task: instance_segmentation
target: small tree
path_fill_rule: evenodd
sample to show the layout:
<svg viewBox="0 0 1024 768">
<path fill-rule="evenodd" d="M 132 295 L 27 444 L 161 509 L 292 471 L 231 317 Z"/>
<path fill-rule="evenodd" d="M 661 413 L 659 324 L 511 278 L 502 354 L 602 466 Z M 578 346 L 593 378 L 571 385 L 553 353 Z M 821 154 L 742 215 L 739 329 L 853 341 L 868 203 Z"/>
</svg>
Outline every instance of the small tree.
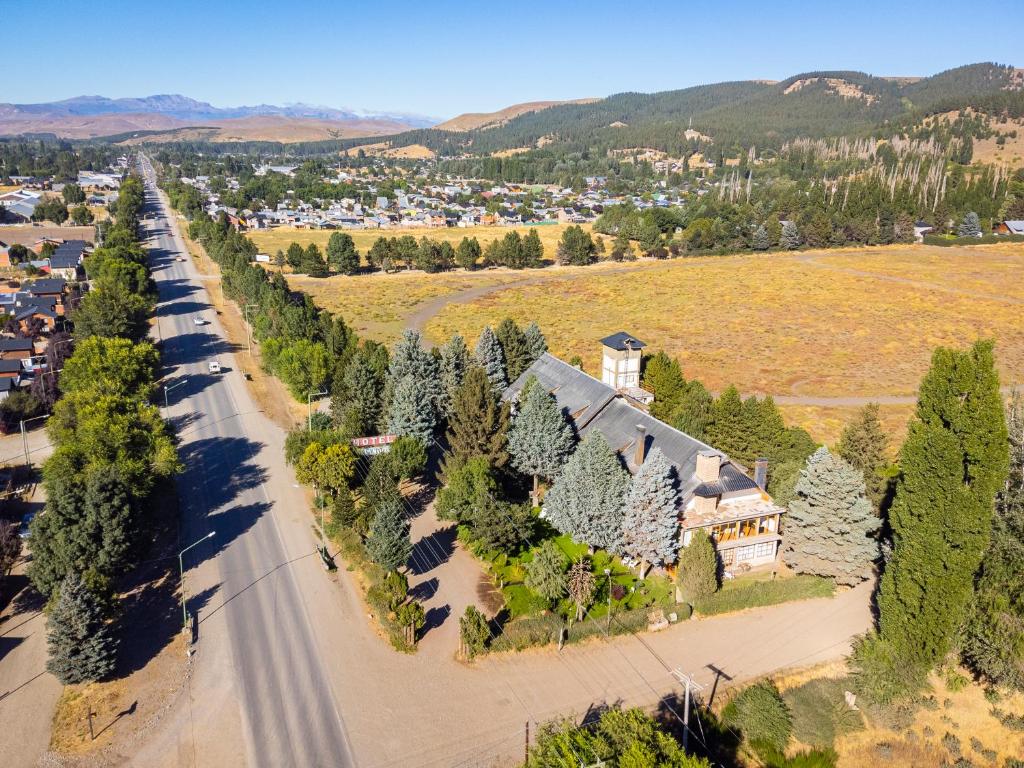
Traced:
<svg viewBox="0 0 1024 768">
<path fill-rule="evenodd" d="M 572 451 L 575 439 L 572 429 L 554 398 L 541 386 L 535 377 L 530 376 L 524 386 L 525 397 L 513 420 L 508 436 L 508 446 L 513 465 L 517 470 L 533 477 L 532 501 L 535 506 L 538 502 L 539 477 L 552 478 L 558 473 Z"/>
<path fill-rule="evenodd" d="M 794 250 L 800 247 L 802 240 L 800 233 L 795 222 L 791 221 L 786 221 L 782 227 L 780 242 L 781 247 L 788 250 Z"/>
<path fill-rule="evenodd" d="M 531 322 L 524 330 L 524 334 L 529 352 L 530 365 L 534 362 L 549 350 L 545 337 L 536 322 Z"/>
<path fill-rule="evenodd" d="M 966 214 L 958 228 L 958 236 L 963 237 L 982 237 L 982 231 L 978 214 L 972 211 Z"/>
<path fill-rule="evenodd" d="M 863 473 L 866 493 L 877 511 L 880 507 L 886 491 L 887 483 L 884 472 L 887 465 L 886 454 L 889 439 L 882 427 L 879 417 L 879 404 L 869 403 L 861 409 L 851 422 L 845 427 L 836 451 L 849 464 Z"/>
<path fill-rule="evenodd" d="M 478 363 L 484 370 L 495 392 L 500 393 L 508 386 L 508 380 L 503 350 L 496 336 L 490 326 L 486 326 L 479 337 L 475 352 L 475 356 Z"/>
<path fill-rule="evenodd" d="M 484 651 L 490 638 L 489 624 L 486 616 L 473 605 L 468 605 L 463 615 L 460 619 L 460 632 L 461 652 L 464 657 L 470 660 Z"/>
<path fill-rule="evenodd" d="M 565 594 L 567 586 L 565 571 L 569 560 L 553 540 L 547 540 L 533 550 L 533 559 L 525 565 L 525 576 L 524 583 L 528 588 L 549 601 L 557 600 Z"/>
<path fill-rule="evenodd" d="M 337 231 L 331 234 L 327 247 L 327 261 L 330 266 L 337 271 L 347 275 L 355 274 L 359 269 L 360 257 L 351 236 L 347 233 Z"/>
<path fill-rule="evenodd" d="M 71 572 L 64 579 L 60 587 L 60 596 L 47 621 L 47 636 L 49 657 L 46 668 L 66 685 L 102 679 L 112 672 L 115 666 L 116 642 L 110 633 L 103 616 L 99 602 L 77 573 Z"/>
<path fill-rule="evenodd" d="M 376 511 L 369 536 L 366 542 L 366 549 L 371 559 L 387 571 L 395 571 L 406 564 L 412 551 L 412 545 L 409 534 L 409 523 L 402 511 L 400 499 L 388 498 L 381 502 Z"/>
<path fill-rule="evenodd" d="M 425 611 L 421 603 L 416 600 L 412 600 L 399 606 L 396 612 L 396 621 L 398 625 L 404 628 L 406 635 L 406 642 L 410 645 L 415 645 L 417 638 L 417 633 L 425 624 Z"/>
<path fill-rule="evenodd" d="M 774 683 L 768 681 L 756 683 L 744 689 L 723 709 L 723 720 L 727 726 L 736 728 L 741 732 L 745 740 L 754 744 L 766 744 L 780 751 L 784 751 L 790 740 L 792 732 L 792 716 Z"/>
<path fill-rule="evenodd" d="M 873 562 L 879 557 L 879 544 L 873 536 L 881 524 L 866 497 L 862 474 L 823 447 L 809 458 L 796 487 L 796 498 L 791 501 L 785 532 L 785 559 L 787 564 L 798 572 L 832 577 L 841 585 L 855 585 L 871 576 Z"/>
<path fill-rule="evenodd" d="M 499 325 L 495 334 L 501 348 L 505 364 L 508 383 L 515 382 L 531 363 L 530 353 L 525 335 L 512 318 L 505 318 Z"/>
<path fill-rule="evenodd" d="M 481 255 L 481 249 L 479 243 L 476 238 L 472 238 L 464 237 L 460 243 L 456 251 L 456 263 L 463 268 L 467 270 L 475 270 L 478 265 L 478 261 Z"/>
<path fill-rule="evenodd" d="M 704 529 L 700 528 L 692 531 L 689 544 L 680 549 L 677 582 L 684 599 L 692 604 L 708 597 L 719 589 L 719 567 L 718 556 L 713 542 Z"/>
<path fill-rule="evenodd" d="M 557 257 L 560 264 L 565 265 L 586 265 L 596 261 L 596 248 L 590 234 L 576 224 L 567 228 L 563 233 L 557 249 Z"/>
<path fill-rule="evenodd" d="M 544 250 L 536 228 L 531 228 L 522 241 L 522 248 L 524 264 L 528 267 L 540 267 L 542 262 Z"/>
<path fill-rule="evenodd" d="M 673 468 L 659 448 L 654 448 L 632 479 L 625 505 L 622 536 L 622 549 L 624 553 L 639 560 L 638 573 L 641 579 L 645 577 L 647 565 L 675 560 L 679 522 L 677 479 Z"/>
<path fill-rule="evenodd" d="M 0 584 L 2 579 L 8 576 L 21 554 L 22 548 L 22 541 L 18 533 L 18 524 L 0 522 Z"/>
<path fill-rule="evenodd" d="M 592 601 L 596 588 L 596 580 L 588 561 L 580 559 L 573 563 L 569 570 L 567 585 L 568 592 L 576 607 L 576 621 L 581 620 Z"/>
<path fill-rule="evenodd" d="M 763 225 L 759 225 L 752 235 L 752 246 L 753 250 L 763 251 L 769 249 L 771 244 L 767 229 Z"/>
</svg>

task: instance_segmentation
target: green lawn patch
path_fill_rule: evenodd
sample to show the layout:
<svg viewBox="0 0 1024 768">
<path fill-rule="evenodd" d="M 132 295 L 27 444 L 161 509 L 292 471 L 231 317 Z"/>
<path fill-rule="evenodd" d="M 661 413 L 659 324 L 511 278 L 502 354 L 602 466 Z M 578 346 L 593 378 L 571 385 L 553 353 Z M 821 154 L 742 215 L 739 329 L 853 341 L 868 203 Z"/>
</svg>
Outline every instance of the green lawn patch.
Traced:
<svg viewBox="0 0 1024 768">
<path fill-rule="evenodd" d="M 792 577 L 771 579 L 763 576 L 741 577 L 731 581 L 724 582 L 720 590 L 707 598 L 697 601 L 694 606 L 697 613 L 704 615 L 713 615 L 756 607 L 772 605 L 791 601 L 825 597 L 831 597 L 834 593 L 834 584 L 831 579 L 810 575 L 800 575 Z"/>
</svg>

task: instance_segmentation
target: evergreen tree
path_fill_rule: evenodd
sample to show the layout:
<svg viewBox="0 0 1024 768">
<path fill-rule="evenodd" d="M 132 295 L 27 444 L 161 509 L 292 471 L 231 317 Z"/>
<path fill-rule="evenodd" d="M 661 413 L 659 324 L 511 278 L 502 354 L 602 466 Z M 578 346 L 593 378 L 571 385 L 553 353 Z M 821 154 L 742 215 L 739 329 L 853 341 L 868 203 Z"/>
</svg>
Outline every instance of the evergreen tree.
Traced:
<svg viewBox="0 0 1024 768">
<path fill-rule="evenodd" d="M 467 270 L 475 270 L 478 266 L 478 261 L 481 255 L 481 249 L 479 243 L 476 238 L 472 238 L 464 237 L 457 248 L 456 255 L 456 261 L 458 265 Z"/>
<path fill-rule="evenodd" d="M 745 451 L 747 443 L 747 437 L 745 430 L 747 423 L 744 417 L 743 402 L 738 391 L 735 386 L 729 386 L 716 400 L 713 407 L 711 421 L 707 428 L 708 440 L 712 445 L 730 456 L 737 456 Z"/>
<path fill-rule="evenodd" d="M 557 248 L 557 254 L 558 262 L 563 265 L 586 265 L 596 261 L 596 249 L 590 234 L 576 224 L 567 228 L 563 233 Z"/>
<path fill-rule="evenodd" d="M 532 558 L 524 567 L 525 573 L 524 584 L 531 590 L 549 601 L 559 600 L 566 592 L 566 568 L 568 564 L 567 557 L 554 541 L 549 539 L 544 542 L 532 551 Z"/>
<path fill-rule="evenodd" d="M 478 363 L 485 371 L 494 391 L 500 394 L 508 387 L 508 380 L 503 351 L 497 338 L 490 326 L 486 326 L 479 337 L 475 352 L 475 356 Z"/>
<path fill-rule="evenodd" d="M 449 451 L 443 466 L 443 474 L 447 476 L 451 470 L 473 457 L 484 457 L 492 469 L 501 469 L 508 463 L 507 438 L 509 419 L 508 405 L 498 400 L 483 369 L 474 365 L 469 368 L 453 400 L 447 435 Z"/>
<path fill-rule="evenodd" d="M 677 429 L 699 440 L 710 442 L 709 431 L 714 418 L 714 398 L 708 390 L 699 381 L 691 380 L 687 385 L 684 395 L 676 409 L 669 417 L 669 422 Z"/>
<path fill-rule="evenodd" d="M 326 277 L 328 274 L 327 265 L 322 254 L 315 243 L 310 243 L 303 253 L 300 267 L 301 271 L 312 277 Z"/>
<path fill-rule="evenodd" d="M 752 236 L 752 249 L 759 251 L 764 251 L 769 249 L 771 244 L 767 229 L 763 225 L 759 225 Z"/>
<path fill-rule="evenodd" d="M 587 609 L 591 603 L 596 589 L 596 580 L 589 562 L 583 559 L 579 559 L 570 566 L 567 583 L 567 590 L 571 599 L 576 605 L 576 621 L 582 620 Z"/>
<path fill-rule="evenodd" d="M 497 486 L 492 470 L 485 457 L 477 456 L 469 459 L 459 466 L 451 468 L 446 475 L 444 486 L 437 491 L 435 506 L 435 512 L 439 519 L 465 523 L 469 522 L 475 509 L 480 506 L 485 498 L 496 494 Z"/>
<path fill-rule="evenodd" d="M 472 508 L 469 520 L 469 526 L 472 539 L 481 545 L 484 549 L 513 552 L 524 542 L 531 538 L 534 518 L 531 507 L 524 504 L 512 504 L 489 495 L 484 497 Z"/>
<path fill-rule="evenodd" d="M 678 362 L 662 351 L 659 352 L 647 359 L 644 367 L 642 385 L 644 389 L 654 394 L 655 399 L 650 408 L 651 415 L 663 421 L 669 420 L 680 404 L 686 393 L 687 385 Z"/>
<path fill-rule="evenodd" d="M 387 427 L 389 433 L 401 436 L 406 435 L 417 438 L 426 446 L 431 442 L 436 424 L 436 416 L 434 405 L 428 394 L 413 377 L 407 376 L 400 379 L 394 387 L 388 412 Z"/>
<path fill-rule="evenodd" d="M 630 483 L 629 473 L 624 469 L 618 456 L 609 446 L 603 435 L 595 430 L 580 443 L 563 468 L 545 499 L 544 510 L 548 519 L 559 531 L 571 535 L 575 541 L 617 552 L 621 539 L 623 502 Z"/>
<path fill-rule="evenodd" d="M 93 595 L 77 573 L 72 571 L 61 581 L 59 598 L 47 620 L 47 639 L 49 658 L 46 665 L 48 671 L 55 675 L 61 683 L 67 685 L 103 679 L 114 670 L 116 654 L 116 643 L 104 619 L 98 599 Z"/>
<path fill-rule="evenodd" d="M 1008 439 L 991 342 L 978 342 L 967 352 L 940 348 L 934 353 L 930 370 L 921 384 L 916 414 L 901 452 L 901 472 L 889 516 L 895 548 L 882 579 L 879 597 L 880 634 L 890 660 L 920 680 L 948 650 L 953 633 L 962 620 L 972 592 L 973 580 L 989 540 L 995 494 L 1002 487 L 1008 472 Z"/>
<path fill-rule="evenodd" d="M 412 551 L 408 521 L 403 513 L 400 500 L 396 498 L 388 498 L 377 507 L 366 543 L 367 553 L 374 562 L 386 571 L 396 571 L 401 567 L 405 566 Z"/>
<path fill-rule="evenodd" d="M 505 318 L 499 325 L 495 333 L 504 357 L 508 383 L 512 383 L 517 380 L 522 372 L 531 364 L 529 347 L 524 333 L 511 318 Z"/>
<path fill-rule="evenodd" d="M 441 390 L 441 412 L 447 418 L 451 416 L 452 404 L 456 393 L 463 381 L 465 374 L 471 363 L 471 359 L 469 351 L 462 336 L 456 332 L 440 350 L 439 371 Z"/>
<path fill-rule="evenodd" d="M 351 275 L 359 271 L 360 257 L 350 234 L 336 231 L 331 234 L 327 247 L 327 261 L 330 267 L 343 274 Z"/>
<path fill-rule="evenodd" d="M 799 248 L 802 242 L 802 238 L 795 222 L 791 221 L 786 221 L 782 227 L 780 242 L 780 246 L 787 250 L 794 250 Z"/>
<path fill-rule="evenodd" d="M 881 524 L 865 494 L 863 478 L 860 472 L 823 447 L 809 458 L 796 487 L 796 496 L 790 504 L 786 519 L 784 555 L 786 563 L 795 571 L 834 578 L 838 584 L 851 586 L 871 577 L 873 563 L 879 558 L 879 544 L 873 536 Z"/>
<path fill-rule="evenodd" d="M 382 401 L 386 373 L 381 367 L 379 360 L 373 360 L 377 353 L 373 347 L 362 346 L 345 366 L 343 375 L 334 379 L 331 402 L 331 414 L 335 425 L 346 437 L 360 437 L 375 434 L 377 424 L 381 421 Z"/>
<path fill-rule="evenodd" d="M 524 334 L 529 352 L 530 365 L 547 352 L 548 348 L 546 340 L 541 330 L 536 322 L 531 322 L 524 330 Z"/>
<path fill-rule="evenodd" d="M 863 473 L 867 496 L 878 511 L 885 495 L 887 481 L 884 474 L 887 465 L 886 454 L 889 439 L 882 427 L 879 417 L 879 404 L 870 403 L 861 409 L 851 422 L 845 427 L 837 448 L 838 454 L 849 464 Z"/>
<path fill-rule="evenodd" d="M 391 414 L 393 395 L 401 379 L 409 378 L 418 390 L 418 401 L 430 406 L 429 420 L 433 428 L 437 421 L 439 408 L 443 401 L 438 363 L 432 354 L 422 347 L 420 333 L 407 329 L 394 347 L 390 360 L 384 397 L 386 414 Z"/>
<path fill-rule="evenodd" d="M 627 555 L 640 561 L 638 572 L 640 578 L 645 578 L 646 566 L 670 562 L 675 560 L 679 527 L 679 496 L 675 471 L 660 449 L 655 447 L 650 452 L 643 464 L 633 477 L 625 503 L 622 538 L 622 551 Z"/>
<path fill-rule="evenodd" d="M 1007 416 L 1010 452 L 1010 470 L 1004 487 L 997 497 L 991 541 L 983 560 L 974 598 L 961 634 L 960 644 L 964 661 L 976 673 L 992 684 L 1009 686 L 1024 691 L 1024 398 L 1017 392 L 1007 410 Z"/>
<path fill-rule="evenodd" d="M 522 247 L 524 263 L 526 267 L 535 268 L 541 266 L 544 250 L 536 228 L 531 228 L 522 241 Z"/>
<path fill-rule="evenodd" d="M 982 237 L 982 231 L 978 214 L 972 211 L 966 214 L 958 228 L 957 234 L 961 237 Z"/>
<path fill-rule="evenodd" d="M 514 468 L 533 477 L 533 504 L 537 503 L 538 477 L 553 478 L 558 473 L 572 451 L 575 439 L 572 429 L 554 398 L 542 387 L 534 376 L 529 376 L 524 387 L 524 395 L 514 419 L 508 436 L 508 446 Z"/>
<path fill-rule="evenodd" d="M 677 581 L 684 598 L 691 604 L 706 598 L 718 590 L 719 586 L 718 576 L 719 572 L 718 556 L 714 544 L 704 528 L 698 528 L 691 532 L 689 544 L 680 549 Z"/>
</svg>

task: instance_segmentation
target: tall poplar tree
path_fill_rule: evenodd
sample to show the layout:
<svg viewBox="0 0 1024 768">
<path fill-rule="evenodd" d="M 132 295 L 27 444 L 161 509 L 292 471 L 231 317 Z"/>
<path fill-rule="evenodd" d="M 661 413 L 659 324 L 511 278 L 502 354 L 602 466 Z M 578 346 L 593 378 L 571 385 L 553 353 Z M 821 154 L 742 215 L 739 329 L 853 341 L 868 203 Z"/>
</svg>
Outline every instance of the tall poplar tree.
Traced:
<svg viewBox="0 0 1024 768">
<path fill-rule="evenodd" d="M 678 479 L 673 467 L 658 447 L 652 449 L 641 467 L 633 477 L 625 502 L 622 535 L 622 550 L 624 554 L 639 560 L 638 575 L 645 578 L 646 566 L 674 561 L 677 553 L 679 525 L 679 506 Z"/>
<path fill-rule="evenodd" d="M 72 571 L 61 581 L 59 598 L 47 621 L 47 638 L 49 658 L 45 667 L 64 685 L 101 680 L 114 670 L 116 654 L 116 641 L 111 635 L 98 601 L 76 572 Z"/>
<path fill-rule="evenodd" d="M 537 504 L 539 477 L 552 478 L 558 473 L 572 451 L 575 441 L 572 429 L 553 396 L 544 389 L 533 375 L 525 383 L 522 400 L 512 422 L 508 437 L 508 446 L 514 468 L 533 477 L 532 503 Z"/>
<path fill-rule="evenodd" d="M 832 577 L 839 584 L 852 586 L 871 577 L 873 564 L 879 557 L 879 543 L 873 536 L 881 524 L 865 494 L 864 482 L 861 473 L 822 446 L 809 458 L 796 487 L 796 497 L 790 503 L 784 531 L 784 555 L 787 565 L 797 572 Z"/>
<path fill-rule="evenodd" d="M 889 515 L 894 544 L 893 554 L 884 574 L 879 595 L 880 635 L 894 663 L 915 673 L 919 681 L 945 655 L 971 597 L 974 577 L 989 541 L 994 500 L 1007 475 L 1009 460 L 1007 430 L 991 342 L 976 342 L 968 352 L 939 347 L 933 355 L 931 367 L 921 385 L 916 413 L 902 450 L 896 493 Z"/>
<path fill-rule="evenodd" d="M 545 498 L 544 507 L 546 516 L 557 529 L 572 536 L 574 540 L 617 552 L 621 542 L 624 499 L 630 484 L 630 476 L 602 434 L 595 430 L 580 443 L 561 471 Z"/>
<path fill-rule="evenodd" d="M 490 326 L 486 326 L 479 337 L 475 352 L 475 356 L 478 363 L 485 371 L 494 391 L 499 393 L 508 387 L 508 380 L 504 356 L 500 343 Z"/>
</svg>

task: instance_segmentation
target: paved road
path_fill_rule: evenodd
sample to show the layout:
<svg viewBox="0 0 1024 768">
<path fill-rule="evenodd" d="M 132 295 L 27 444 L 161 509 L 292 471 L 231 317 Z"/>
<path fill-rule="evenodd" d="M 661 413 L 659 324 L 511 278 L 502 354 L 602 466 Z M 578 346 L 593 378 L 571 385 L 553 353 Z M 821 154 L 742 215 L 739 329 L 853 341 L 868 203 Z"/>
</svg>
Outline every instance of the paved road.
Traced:
<svg viewBox="0 0 1024 768">
<path fill-rule="evenodd" d="M 191 727 L 174 733 L 171 743 L 159 747 L 179 754 L 179 763 L 264 766 L 352 766 L 346 733 L 321 661 L 325 654 L 311 628 L 305 592 L 296 585 L 298 570 L 308 575 L 320 567 L 308 535 L 282 535 L 278 518 L 292 510 L 283 509 L 269 478 L 272 467 L 279 483 L 284 474 L 279 444 L 266 440 L 268 425 L 249 398 L 231 350 L 190 260 L 176 261 L 185 251 L 156 193 L 152 169 L 146 165 L 147 210 L 157 213 L 150 226 L 151 261 L 160 296 L 157 331 L 162 340 L 170 417 L 182 435 L 180 453 L 186 469 L 179 483 L 183 509 L 180 537 L 183 547 L 213 532 L 213 537 L 185 555 L 189 610 L 198 616 L 198 652 L 190 697 Z M 219 360 L 224 372 L 216 376 L 207 369 L 210 360 Z M 197 741 L 212 745 L 201 757 L 195 751 Z M 244 761 L 236 751 L 240 741 L 244 746 Z"/>
</svg>

